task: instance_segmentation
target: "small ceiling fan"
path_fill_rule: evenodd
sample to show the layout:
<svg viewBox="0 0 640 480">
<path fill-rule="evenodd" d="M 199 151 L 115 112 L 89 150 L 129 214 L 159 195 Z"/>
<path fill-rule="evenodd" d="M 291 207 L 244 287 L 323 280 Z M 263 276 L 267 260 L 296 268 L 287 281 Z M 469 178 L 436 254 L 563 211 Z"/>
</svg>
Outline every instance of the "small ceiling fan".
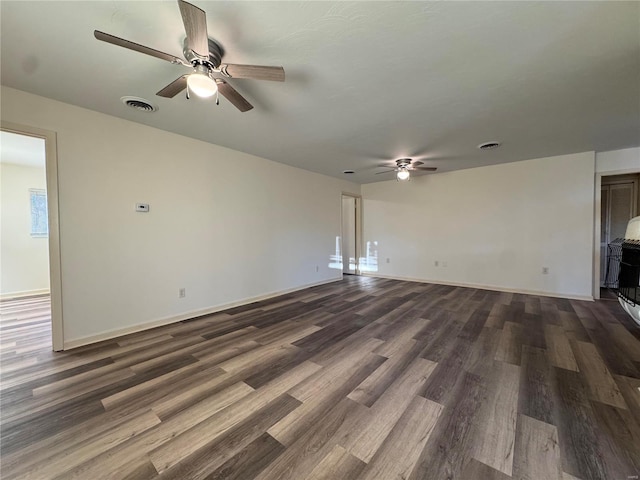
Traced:
<svg viewBox="0 0 640 480">
<path fill-rule="evenodd" d="M 96 39 L 155 57 L 173 63 L 193 68 L 192 73 L 181 76 L 159 91 L 157 95 L 170 99 L 187 88 L 187 98 L 193 93 L 201 97 L 206 98 L 220 93 L 243 113 L 254 107 L 224 79 L 243 78 L 284 82 L 285 78 L 284 68 L 280 66 L 264 66 L 221 63 L 224 52 L 220 45 L 208 37 L 205 11 L 183 0 L 177 0 L 186 32 L 183 50 L 185 61 L 178 57 L 97 30 L 93 32 Z M 224 78 L 213 77 L 214 73 Z"/>
<path fill-rule="evenodd" d="M 395 167 L 388 165 L 381 165 L 381 167 L 389 169 L 387 171 L 379 172 L 375 175 L 396 172 L 396 178 L 400 181 L 408 181 L 412 171 L 436 171 L 437 167 L 423 167 L 423 162 L 419 161 L 414 161 L 409 158 L 402 158 L 395 161 L 396 165 Z"/>
</svg>

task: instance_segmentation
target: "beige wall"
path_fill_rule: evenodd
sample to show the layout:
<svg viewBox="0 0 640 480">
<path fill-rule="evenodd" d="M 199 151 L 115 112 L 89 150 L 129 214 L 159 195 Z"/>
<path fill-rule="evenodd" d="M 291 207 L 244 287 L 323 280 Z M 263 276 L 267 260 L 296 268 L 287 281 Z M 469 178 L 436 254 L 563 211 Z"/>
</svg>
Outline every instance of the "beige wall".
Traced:
<svg viewBox="0 0 640 480">
<path fill-rule="evenodd" d="M 181 317 L 253 298 L 341 278 L 341 272 L 329 268 L 329 256 L 335 252 L 335 240 L 341 233 L 341 192 L 359 194 L 360 186 L 303 170 L 5 87 L 2 88 L 1 119 L 57 132 L 58 155 L 60 230 L 65 344 Z M 150 203 L 150 213 L 135 213 L 135 202 Z M 178 298 L 179 288 L 186 288 L 186 298 Z"/>
<path fill-rule="evenodd" d="M 594 225 L 594 152 L 531 160 L 418 177 L 407 183 L 391 181 L 362 185 L 365 242 L 377 242 L 379 274 L 395 277 L 565 296 L 591 298 L 593 233 Z M 549 274 L 542 274 L 542 267 L 549 267 Z"/>
<path fill-rule="evenodd" d="M 29 189 L 46 189 L 46 180 L 44 168 L 31 167 L 5 163 L 0 163 L 0 294 L 4 297 L 15 295 L 43 293 L 49 290 L 48 238 L 31 236 L 30 196 Z"/>
</svg>

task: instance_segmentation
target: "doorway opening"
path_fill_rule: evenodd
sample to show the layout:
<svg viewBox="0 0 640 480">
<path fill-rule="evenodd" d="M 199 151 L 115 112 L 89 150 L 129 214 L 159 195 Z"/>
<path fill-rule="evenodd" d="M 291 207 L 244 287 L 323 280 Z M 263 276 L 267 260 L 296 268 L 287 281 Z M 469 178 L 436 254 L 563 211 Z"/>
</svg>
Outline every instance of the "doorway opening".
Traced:
<svg viewBox="0 0 640 480">
<path fill-rule="evenodd" d="M 58 228 L 58 201 L 55 133 L 1 122 L 0 135 L 0 242 L 1 246 L 0 281 L 0 323 L 7 339 L 18 348 L 23 347 L 33 352 L 40 347 L 63 351 L 59 239 Z"/>
<path fill-rule="evenodd" d="M 349 194 L 342 194 L 342 224 L 341 233 L 340 252 L 343 275 L 360 275 L 361 227 L 361 197 Z"/>
<path fill-rule="evenodd" d="M 617 270 L 613 271 L 609 267 L 608 261 L 610 246 L 624 239 L 627 226 L 630 219 L 640 214 L 640 173 L 636 174 L 627 174 L 602 176 L 601 180 L 600 195 L 600 276 L 599 280 L 600 298 L 615 298 L 614 294 L 608 291 L 607 288 L 614 288 L 617 283 Z"/>
</svg>

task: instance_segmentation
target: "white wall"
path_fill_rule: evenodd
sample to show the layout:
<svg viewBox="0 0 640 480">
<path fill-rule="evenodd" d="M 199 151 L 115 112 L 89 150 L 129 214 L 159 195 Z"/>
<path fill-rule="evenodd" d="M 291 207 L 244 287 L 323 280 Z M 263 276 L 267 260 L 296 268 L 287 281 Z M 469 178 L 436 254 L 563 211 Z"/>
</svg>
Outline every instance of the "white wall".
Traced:
<svg viewBox="0 0 640 480">
<path fill-rule="evenodd" d="M 48 239 L 44 237 L 31 237 L 30 189 L 46 190 L 46 177 L 44 168 L 32 167 L 6 163 L 0 163 L 0 295 L 4 297 L 42 293 L 46 293 L 49 289 L 48 248 Z"/>
<path fill-rule="evenodd" d="M 335 239 L 341 232 L 341 192 L 359 193 L 359 185 L 298 169 L 228 149 L 5 87 L 2 88 L 1 119 L 57 132 L 63 305 L 65 344 L 76 344 L 81 339 L 204 310 L 273 293 L 340 278 L 342 272 L 328 269 L 329 255 L 335 252 Z M 135 213 L 135 202 L 150 203 L 150 213 Z M 186 287 L 186 298 L 178 299 L 178 289 Z"/>
<path fill-rule="evenodd" d="M 627 173 L 640 171 L 640 147 L 632 148 L 612 151 L 598 152 L 596 154 L 596 173 L 605 174 Z"/>
<path fill-rule="evenodd" d="M 414 178 L 408 183 L 392 181 L 363 185 L 364 241 L 377 242 L 379 275 L 456 284 L 476 285 L 485 287 L 562 296 L 591 298 L 594 190 L 594 153 L 590 152 L 483 167 Z M 547 275 L 542 274 L 542 266 L 550 268 Z"/>
</svg>

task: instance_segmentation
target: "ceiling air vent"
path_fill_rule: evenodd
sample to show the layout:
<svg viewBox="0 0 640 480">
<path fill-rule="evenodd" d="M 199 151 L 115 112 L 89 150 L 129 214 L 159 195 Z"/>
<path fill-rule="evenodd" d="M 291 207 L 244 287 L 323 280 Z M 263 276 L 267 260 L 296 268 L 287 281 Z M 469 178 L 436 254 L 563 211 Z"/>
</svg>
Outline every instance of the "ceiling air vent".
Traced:
<svg viewBox="0 0 640 480">
<path fill-rule="evenodd" d="M 486 142 L 482 144 L 478 145 L 477 149 L 478 148 L 482 150 L 489 150 L 498 148 L 501 144 L 500 143 L 495 141 L 490 141 L 492 142 Z"/>
<path fill-rule="evenodd" d="M 137 110 L 145 112 L 156 112 L 158 109 L 158 107 L 149 102 L 149 101 L 139 97 L 129 96 L 121 97 L 121 101 L 126 105 Z"/>
</svg>

